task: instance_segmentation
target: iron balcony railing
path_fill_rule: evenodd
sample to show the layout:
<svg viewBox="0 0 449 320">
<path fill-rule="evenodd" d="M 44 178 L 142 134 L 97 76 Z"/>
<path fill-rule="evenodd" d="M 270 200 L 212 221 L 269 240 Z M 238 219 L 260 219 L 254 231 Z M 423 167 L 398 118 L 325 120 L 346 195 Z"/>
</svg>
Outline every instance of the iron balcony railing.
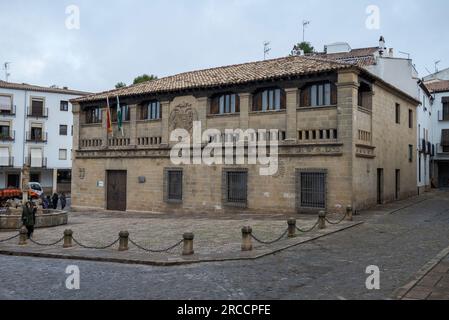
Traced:
<svg viewBox="0 0 449 320">
<path fill-rule="evenodd" d="M 14 167 L 14 157 L 0 157 L 0 167 Z"/>
<path fill-rule="evenodd" d="M 0 132 L 0 141 L 6 142 L 10 141 L 14 141 L 15 139 L 15 131 L 11 131 L 7 134 L 5 134 Z"/>
<path fill-rule="evenodd" d="M 16 114 L 16 107 L 17 106 L 13 105 L 9 108 L 11 109 L 5 110 L 0 110 L 0 115 L 3 116 L 15 116 Z"/>
<path fill-rule="evenodd" d="M 47 158 L 38 158 L 26 157 L 25 160 L 26 165 L 27 165 L 32 168 L 46 168 L 47 166 Z"/>
<path fill-rule="evenodd" d="M 48 118 L 48 108 L 38 108 L 28 107 L 27 110 L 27 117 L 34 118 Z"/>
<path fill-rule="evenodd" d="M 42 143 L 46 143 L 48 140 L 48 136 L 47 132 L 35 133 L 31 132 L 27 131 L 29 132 L 26 132 L 26 140 L 27 142 Z"/>
</svg>

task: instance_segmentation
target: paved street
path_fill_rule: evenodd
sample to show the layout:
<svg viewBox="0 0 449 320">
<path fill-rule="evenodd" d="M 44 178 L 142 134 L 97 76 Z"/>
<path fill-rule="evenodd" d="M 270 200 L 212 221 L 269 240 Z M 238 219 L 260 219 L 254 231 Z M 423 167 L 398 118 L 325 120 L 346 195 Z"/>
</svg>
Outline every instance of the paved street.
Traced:
<svg viewBox="0 0 449 320">
<path fill-rule="evenodd" d="M 381 210 L 375 211 L 364 217 L 367 221 L 364 225 L 317 240 L 256 261 L 241 261 L 221 263 L 212 263 L 175 267 L 153 267 L 104 263 L 70 261 L 0 256 L 0 299 L 228 299 L 389 299 L 396 289 L 407 283 L 420 268 L 449 245 L 449 192 L 438 192 L 431 195 L 428 201 L 415 201 L 416 204 L 391 214 Z M 79 266 L 81 274 L 81 290 L 71 292 L 65 288 L 65 267 L 73 264 Z M 368 265 L 376 265 L 381 269 L 380 290 L 368 291 L 365 286 L 366 276 L 365 271 Z"/>
</svg>

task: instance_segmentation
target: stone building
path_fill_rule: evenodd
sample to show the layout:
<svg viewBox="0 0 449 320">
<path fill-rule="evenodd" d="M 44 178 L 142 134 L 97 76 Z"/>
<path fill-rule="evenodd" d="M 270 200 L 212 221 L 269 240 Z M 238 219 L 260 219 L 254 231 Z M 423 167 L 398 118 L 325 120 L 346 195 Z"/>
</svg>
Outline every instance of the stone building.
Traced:
<svg viewBox="0 0 449 320">
<path fill-rule="evenodd" d="M 297 56 L 190 72 L 72 100 L 74 107 L 74 156 L 72 184 L 72 204 L 75 209 L 100 209 L 150 212 L 211 212 L 306 213 L 321 210 L 340 211 L 350 204 L 357 209 L 409 197 L 417 193 L 416 160 L 416 109 L 420 102 L 358 66 L 314 57 Z M 174 165 L 169 156 L 174 143 L 169 140 L 172 129 L 181 128 L 191 131 L 194 120 L 200 121 L 203 130 L 212 128 L 223 132 L 227 129 L 279 129 L 279 160 L 277 173 L 271 176 L 261 176 L 259 169 L 264 165 Z M 123 112 L 123 137 L 115 123 L 113 136 L 106 131 L 106 97 L 111 101 L 112 119 L 116 121 L 115 96 L 119 96 Z"/>
</svg>

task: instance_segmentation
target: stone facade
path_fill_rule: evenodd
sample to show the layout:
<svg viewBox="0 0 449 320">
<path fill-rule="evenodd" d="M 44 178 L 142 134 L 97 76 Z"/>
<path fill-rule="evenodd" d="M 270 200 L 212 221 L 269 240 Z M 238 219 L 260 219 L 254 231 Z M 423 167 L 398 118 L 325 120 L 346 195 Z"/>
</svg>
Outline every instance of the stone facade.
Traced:
<svg viewBox="0 0 449 320">
<path fill-rule="evenodd" d="M 218 92 L 229 92 L 229 88 L 215 91 L 208 90 L 154 97 L 160 101 L 161 120 L 139 120 L 139 105 L 150 98 L 135 98 L 123 99 L 130 107 L 130 121 L 124 124 L 124 138 L 116 134 L 114 138 L 107 136 L 105 113 L 101 124 L 85 124 L 85 108 L 91 105 L 81 103 L 74 106 L 74 154 L 72 184 L 72 207 L 79 210 L 88 209 L 107 209 L 107 172 L 111 170 L 122 170 L 127 172 L 126 211 L 157 212 L 226 212 L 293 213 L 311 211 L 302 208 L 298 200 L 301 193 L 298 182 L 297 173 L 307 169 L 326 173 L 326 184 L 325 209 L 331 212 L 342 211 L 351 204 L 357 211 L 374 205 L 379 201 L 386 202 L 409 197 L 416 194 L 416 124 L 409 128 L 409 110 L 416 115 L 417 101 L 376 78 L 371 78 L 357 69 L 352 68 L 304 78 L 291 79 L 268 84 L 282 89 L 285 93 L 286 105 L 285 110 L 264 112 L 252 112 L 253 92 L 267 84 L 236 86 L 231 90 L 240 97 L 240 113 L 214 116 L 210 114 L 211 97 Z M 190 130 L 192 120 L 201 121 L 202 129 L 277 129 L 285 134 L 279 146 L 279 171 L 273 176 L 259 176 L 260 165 L 187 165 L 175 166 L 170 160 L 170 131 L 176 127 Z M 223 198 L 223 171 L 232 168 L 247 169 L 247 203 L 243 206 L 227 206 Z M 300 93 L 304 85 L 324 80 L 334 83 L 337 89 L 337 104 L 318 107 L 305 107 L 301 105 Z M 164 168 L 182 168 L 182 202 L 170 203 L 164 200 Z M 370 82 L 371 90 L 369 97 L 369 108 L 358 107 L 360 81 Z M 379 200 L 377 182 L 379 169 L 383 169 L 382 195 Z M 401 119 L 398 125 L 395 120 L 396 105 L 400 106 Z M 400 170 L 400 191 L 396 192 L 396 170 Z M 411 159 L 409 155 L 410 145 L 413 150 Z M 121 140 L 111 143 L 111 139 Z"/>
</svg>

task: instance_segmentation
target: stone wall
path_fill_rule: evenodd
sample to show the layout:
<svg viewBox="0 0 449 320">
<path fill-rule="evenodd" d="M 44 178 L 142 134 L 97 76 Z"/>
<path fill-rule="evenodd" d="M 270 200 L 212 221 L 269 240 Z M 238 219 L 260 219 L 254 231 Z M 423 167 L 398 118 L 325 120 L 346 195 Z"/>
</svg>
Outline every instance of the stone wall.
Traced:
<svg viewBox="0 0 449 320">
<path fill-rule="evenodd" d="M 348 205 L 352 205 L 357 209 L 365 208 L 376 203 L 377 197 L 376 177 L 378 168 L 384 168 L 385 173 L 384 200 L 394 201 L 394 184 L 393 174 L 397 168 L 401 170 L 401 199 L 416 193 L 416 159 L 408 163 L 408 144 L 415 144 L 416 128 L 408 129 L 408 110 L 416 108 L 412 102 L 396 91 L 373 84 L 372 113 L 357 106 L 359 82 L 359 73 L 351 69 L 338 73 L 338 105 L 312 108 L 300 108 L 298 99 L 301 89 L 286 85 L 287 109 L 278 112 L 256 113 L 251 111 L 252 101 L 250 92 L 240 93 L 240 114 L 216 116 L 208 115 L 209 102 L 206 97 L 180 96 L 161 102 L 162 119 L 158 121 L 136 121 L 137 106 L 132 104 L 130 128 L 125 133 L 132 143 L 128 147 L 116 148 L 79 149 L 74 160 L 72 180 L 72 206 L 76 209 L 106 209 L 107 170 L 127 170 L 127 211 L 176 212 L 210 212 L 237 211 L 267 213 L 279 212 L 288 213 L 297 213 L 295 178 L 296 169 L 327 169 L 327 210 L 332 211 L 341 211 Z M 285 131 L 287 140 L 280 144 L 279 172 L 274 176 L 259 176 L 259 166 L 243 166 L 248 169 L 248 204 L 246 209 L 225 208 L 222 199 L 222 172 L 227 166 L 183 166 L 183 203 L 174 205 L 163 202 L 164 168 L 175 167 L 169 159 L 169 135 L 174 126 L 191 131 L 191 121 L 201 121 L 202 129 L 276 129 Z M 151 136 L 161 134 L 161 144 L 151 147 L 138 145 L 137 138 L 143 135 Z M 80 131 L 75 129 L 74 139 L 79 140 L 98 135 L 97 129 L 91 130 L 82 126 Z M 400 103 L 404 111 L 401 125 L 395 125 L 394 118 L 395 103 Z M 79 122 L 79 107 L 74 109 L 75 124 Z M 364 140 L 360 141 L 360 130 L 365 131 Z M 306 133 L 316 139 L 300 137 Z M 145 177 L 145 183 L 139 182 L 139 177 Z M 103 123 L 104 137 L 106 131 Z M 324 131 L 324 139 L 320 138 Z"/>
</svg>

